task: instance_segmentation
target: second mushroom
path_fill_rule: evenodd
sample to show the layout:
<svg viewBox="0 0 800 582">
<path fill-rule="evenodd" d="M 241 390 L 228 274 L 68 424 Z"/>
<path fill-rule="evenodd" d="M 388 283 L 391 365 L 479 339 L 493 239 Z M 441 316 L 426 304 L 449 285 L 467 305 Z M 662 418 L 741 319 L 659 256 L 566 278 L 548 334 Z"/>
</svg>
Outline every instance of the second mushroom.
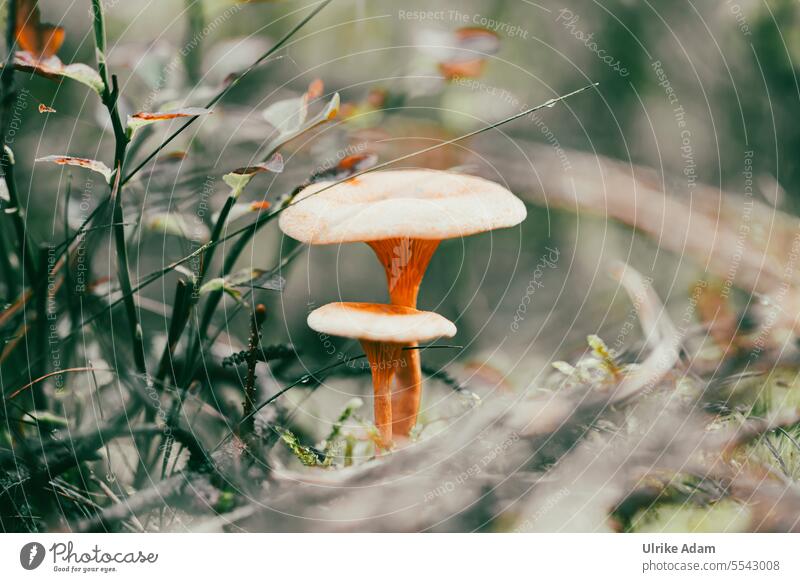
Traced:
<svg viewBox="0 0 800 582">
<path fill-rule="evenodd" d="M 392 428 L 391 383 L 395 373 L 405 365 L 402 356 L 405 348 L 415 346 L 416 342 L 455 336 L 456 326 L 440 315 L 400 306 L 364 303 L 332 303 L 319 308 L 308 315 L 308 326 L 321 333 L 359 340 L 370 365 L 374 392 L 374 420 L 380 436 L 380 448 L 390 448 L 393 439 Z"/>
</svg>

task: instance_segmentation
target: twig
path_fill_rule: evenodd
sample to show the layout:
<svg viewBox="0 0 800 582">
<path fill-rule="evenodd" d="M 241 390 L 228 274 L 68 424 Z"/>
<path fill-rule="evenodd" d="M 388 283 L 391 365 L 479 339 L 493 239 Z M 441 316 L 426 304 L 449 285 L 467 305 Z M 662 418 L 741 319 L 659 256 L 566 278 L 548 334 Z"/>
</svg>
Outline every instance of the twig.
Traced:
<svg viewBox="0 0 800 582">
<path fill-rule="evenodd" d="M 93 475 L 92 479 L 112 502 L 116 504 L 122 504 L 124 503 L 103 480 Z M 136 530 L 141 533 L 145 531 L 144 527 L 135 515 L 131 515 L 131 522 Z"/>
<path fill-rule="evenodd" d="M 256 306 L 251 323 L 251 329 L 248 349 L 250 353 L 248 360 L 248 371 L 244 389 L 243 418 L 248 420 L 241 424 L 241 431 L 243 438 L 252 433 L 254 426 L 254 416 L 255 402 L 257 397 L 256 378 L 255 372 L 258 361 L 258 347 L 260 343 L 261 333 L 261 327 L 266 317 L 266 308 L 262 303 Z"/>
<path fill-rule="evenodd" d="M 66 373 L 93 371 L 101 371 L 112 372 L 115 370 L 108 368 L 100 369 L 89 366 L 87 367 L 79 367 L 57 370 L 44 375 L 19 388 L 10 394 L 6 399 L 10 400 L 16 397 L 22 392 L 38 383 L 51 377 Z"/>
</svg>

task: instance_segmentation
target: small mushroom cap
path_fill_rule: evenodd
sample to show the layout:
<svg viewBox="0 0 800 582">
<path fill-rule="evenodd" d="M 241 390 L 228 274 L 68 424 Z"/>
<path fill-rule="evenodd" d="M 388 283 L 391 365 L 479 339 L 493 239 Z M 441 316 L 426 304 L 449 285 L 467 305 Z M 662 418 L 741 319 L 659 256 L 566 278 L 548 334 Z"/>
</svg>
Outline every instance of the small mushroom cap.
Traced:
<svg viewBox="0 0 800 582">
<path fill-rule="evenodd" d="M 309 326 L 315 331 L 332 335 L 363 340 L 404 344 L 435 339 L 442 337 L 453 337 L 457 331 L 455 325 L 447 319 L 433 312 L 420 311 L 412 308 L 392 305 L 365 303 L 340 302 L 325 305 L 310 313 L 307 320 Z"/>
<path fill-rule="evenodd" d="M 519 224 L 526 216 L 526 209 L 522 201 L 502 186 L 479 177 L 433 170 L 395 170 L 368 173 L 324 190 L 333 182 L 318 182 L 299 192 L 294 203 L 281 213 L 279 224 L 284 233 L 307 244 L 325 244 L 405 238 L 440 240 L 460 237 Z"/>
</svg>

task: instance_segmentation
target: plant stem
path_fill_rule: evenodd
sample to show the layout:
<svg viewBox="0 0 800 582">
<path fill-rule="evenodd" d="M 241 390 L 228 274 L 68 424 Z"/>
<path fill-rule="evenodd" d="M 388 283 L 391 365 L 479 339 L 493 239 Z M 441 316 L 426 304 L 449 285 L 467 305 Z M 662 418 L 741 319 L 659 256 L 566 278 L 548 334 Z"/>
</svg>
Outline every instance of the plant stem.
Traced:
<svg viewBox="0 0 800 582">
<path fill-rule="evenodd" d="M 184 56 L 184 66 L 186 71 L 188 84 L 190 86 L 196 86 L 201 79 L 202 75 L 202 49 L 201 36 L 205 21 L 204 9 L 202 0 L 185 0 L 188 24 L 184 44 L 187 47 L 194 47 L 190 50 L 187 50 Z"/>
<path fill-rule="evenodd" d="M 15 162 L 13 152 L 6 142 L 6 134 L 10 120 L 10 110 L 17 98 L 17 92 L 14 82 L 14 60 L 16 52 L 16 26 L 17 2 L 8 2 L 6 30 L 6 42 L 7 56 L 5 65 L 0 72 L 0 90 L 3 94 L 0 98 L 0 134 L 2 138 L 2 152 L 0 152 L 0 164 L 7 187 L 11 206 L 9 212 L 15 228 L 20 262 L 30 280 L 29 284 L 32 288 L 36 281 L 36 260 L 27 236 L 24 213 L 21 207 L 14 177 L 14 166 Z"/>
<path fill-rule="evenodd" d="M 259 304 L 256 308 L 253 315 L 251 323 L 251 330 L 249 342 L 248 371 L 244 388 L 243 419 L 247 419 L 241 426 L 242 437 L 252 434 L 255 418 L 254 412 L 256 404 L 257 395 L 256 378 L 255 372 L 258 361 L 258 352 L 260 344 L 261 333 L 260 330 L 266 316 L 266 309 L 263 304 Z"/>
<path fill-rule="evenodd" d="M 37 273 L 36 260 L 32 245 L 29 239 L 26 228 L 26 219 L 18 194 L 14 172 L 15 163 L 14 154 L 8 146 L 4 146 L 0 159 L 0 165 L 9 195 L 10 207 L 7 211 L 12 220 L 17 238 L 17 243 L 20 262 L 29 280 L 28 285 L 33 289 L 37 281 Z"/>
<path fill-rule="evenodd" d="M 147 372 L 146 357 L 142 328 L 139 322 L 130 277 L 124 226 L 124 216 L 122 202 L 122 175 L 127 147 L 129 140 L 119 114 L 118 106 L 119 90 L 116 76 L 112 74 L 110 78 L 105 56 L 106 45 L 104 13 L 101 0 L 92 0 L 94 33 L 96 46 L 98 70 L 104 85 L 101 98 L 109 113 L 115 139 L 114 174 L 110 197 L 114 239 L 118 266 L 118 279 L 123 296 L 128 325 L 134 348 L 134 359 L 136 370 L 145 380 L 148 390 L 153 385 Z"/>
</svg>

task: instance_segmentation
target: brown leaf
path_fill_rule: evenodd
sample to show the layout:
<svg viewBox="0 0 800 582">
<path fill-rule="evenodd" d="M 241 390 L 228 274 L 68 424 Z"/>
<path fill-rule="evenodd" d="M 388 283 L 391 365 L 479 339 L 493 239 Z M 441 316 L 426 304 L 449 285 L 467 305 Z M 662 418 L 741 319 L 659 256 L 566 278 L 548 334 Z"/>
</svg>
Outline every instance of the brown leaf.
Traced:
<svg viewBox="0 0 800 582">
<path fill-rule="evenodd" d="M 155 121 L 159 121 L 185 117 L 191 117 L 203 115 L 210 113 L 210 110 L 204 108 L 194 107 L 187 108 L 164 112 L 140 112 L 132 115 L 131 118 L 138 121 L 146 121 L 150 122 Z"/>
<path fill-rule="evenodd" d="M 451 57 L 439 63 L 439 69 L 443 76 L 449 80 L 462 77 L 475 78 L 482 74 L 486 61 L 485 57 L 494 54 L 499 50 L 500 42 L 497 34 L 487 29 L 479 27 L 468 27 L 459 29 L 454 32 L 452 41 L 454 48 Z"/>
<path fill-rule="evenodd" d="M 324 92 L 324 82 L 320 79 L 316 79 L 310 83 L 306 94 L 309 101 L 311 101 L 320 97 L 321 97 Z"/>
<path fill-rule="evenodd" d="M 460 78 L 476 78 L 481 76 L 485 65 L 485 59 L 475 59 L 468 61 L 459 61 L 443 62 L 439 64 L 439 69 L 443 76 L 448 80 L 452 80 Z"/>
<path fill-rule="evenodd" d="M 333 167 L 324 169 L 312 175 L 311 180 L 313 182 L 324 180 L 332 180 L 337 181 L 347 178 L 372 166 L 377 162 L 377 156 L 372 153 L 365 153 L 361 154 L 353 154 L 342 159 Z"/>
<path fill-rule="evenodd" d="M 56 111 L 55 109 L 51 107 L 44 104 L 40 104 L 38 107 L 38 111 L 41 113 L 55 113 Z"/>
<path fill-rule="evenodd" d="M 112 170 L 102 162 L 95 160 L 84 158 L 69 156 L 64 156 L 55 155 L 37 159 L 36 162 L 48 162 L 55 163 L 59 165 L 65 165 L 81 167 L 102 174 L 108 183 L 112 174 Z"/>
<path fill-rule="evenodd" d="M 15 35 L 22 50 L 28 52 L 37 59 L 46 59 L 54 56 L 63 44 L 65 37 L 64 27 L 41 23 L 37 0 L 17 0 L 17 11 L 15 27 Z"/>
<path fill-rule="evenodd" d="M 16 69 L 33 73 L 51 79 L 70 78 L 89 86 L 99 94 L 103 91 L 103 83 L 97 71 L 87 65 L 80 63 L 65 65 L 56 55 L 48 58 L 37 58 L 34 54 L 24 51 L 16 51 L 14 65 Z"/>
<path fill-rule="evenodd" d="M 466 27 L 455 30 L 455 37 L 460 48 L 476 51 L 488 55 L 496 53 L 499 49 L 500 43 L 499 36 L 494 32 L 488 29 L 479 27 Z"/>
</svg>

